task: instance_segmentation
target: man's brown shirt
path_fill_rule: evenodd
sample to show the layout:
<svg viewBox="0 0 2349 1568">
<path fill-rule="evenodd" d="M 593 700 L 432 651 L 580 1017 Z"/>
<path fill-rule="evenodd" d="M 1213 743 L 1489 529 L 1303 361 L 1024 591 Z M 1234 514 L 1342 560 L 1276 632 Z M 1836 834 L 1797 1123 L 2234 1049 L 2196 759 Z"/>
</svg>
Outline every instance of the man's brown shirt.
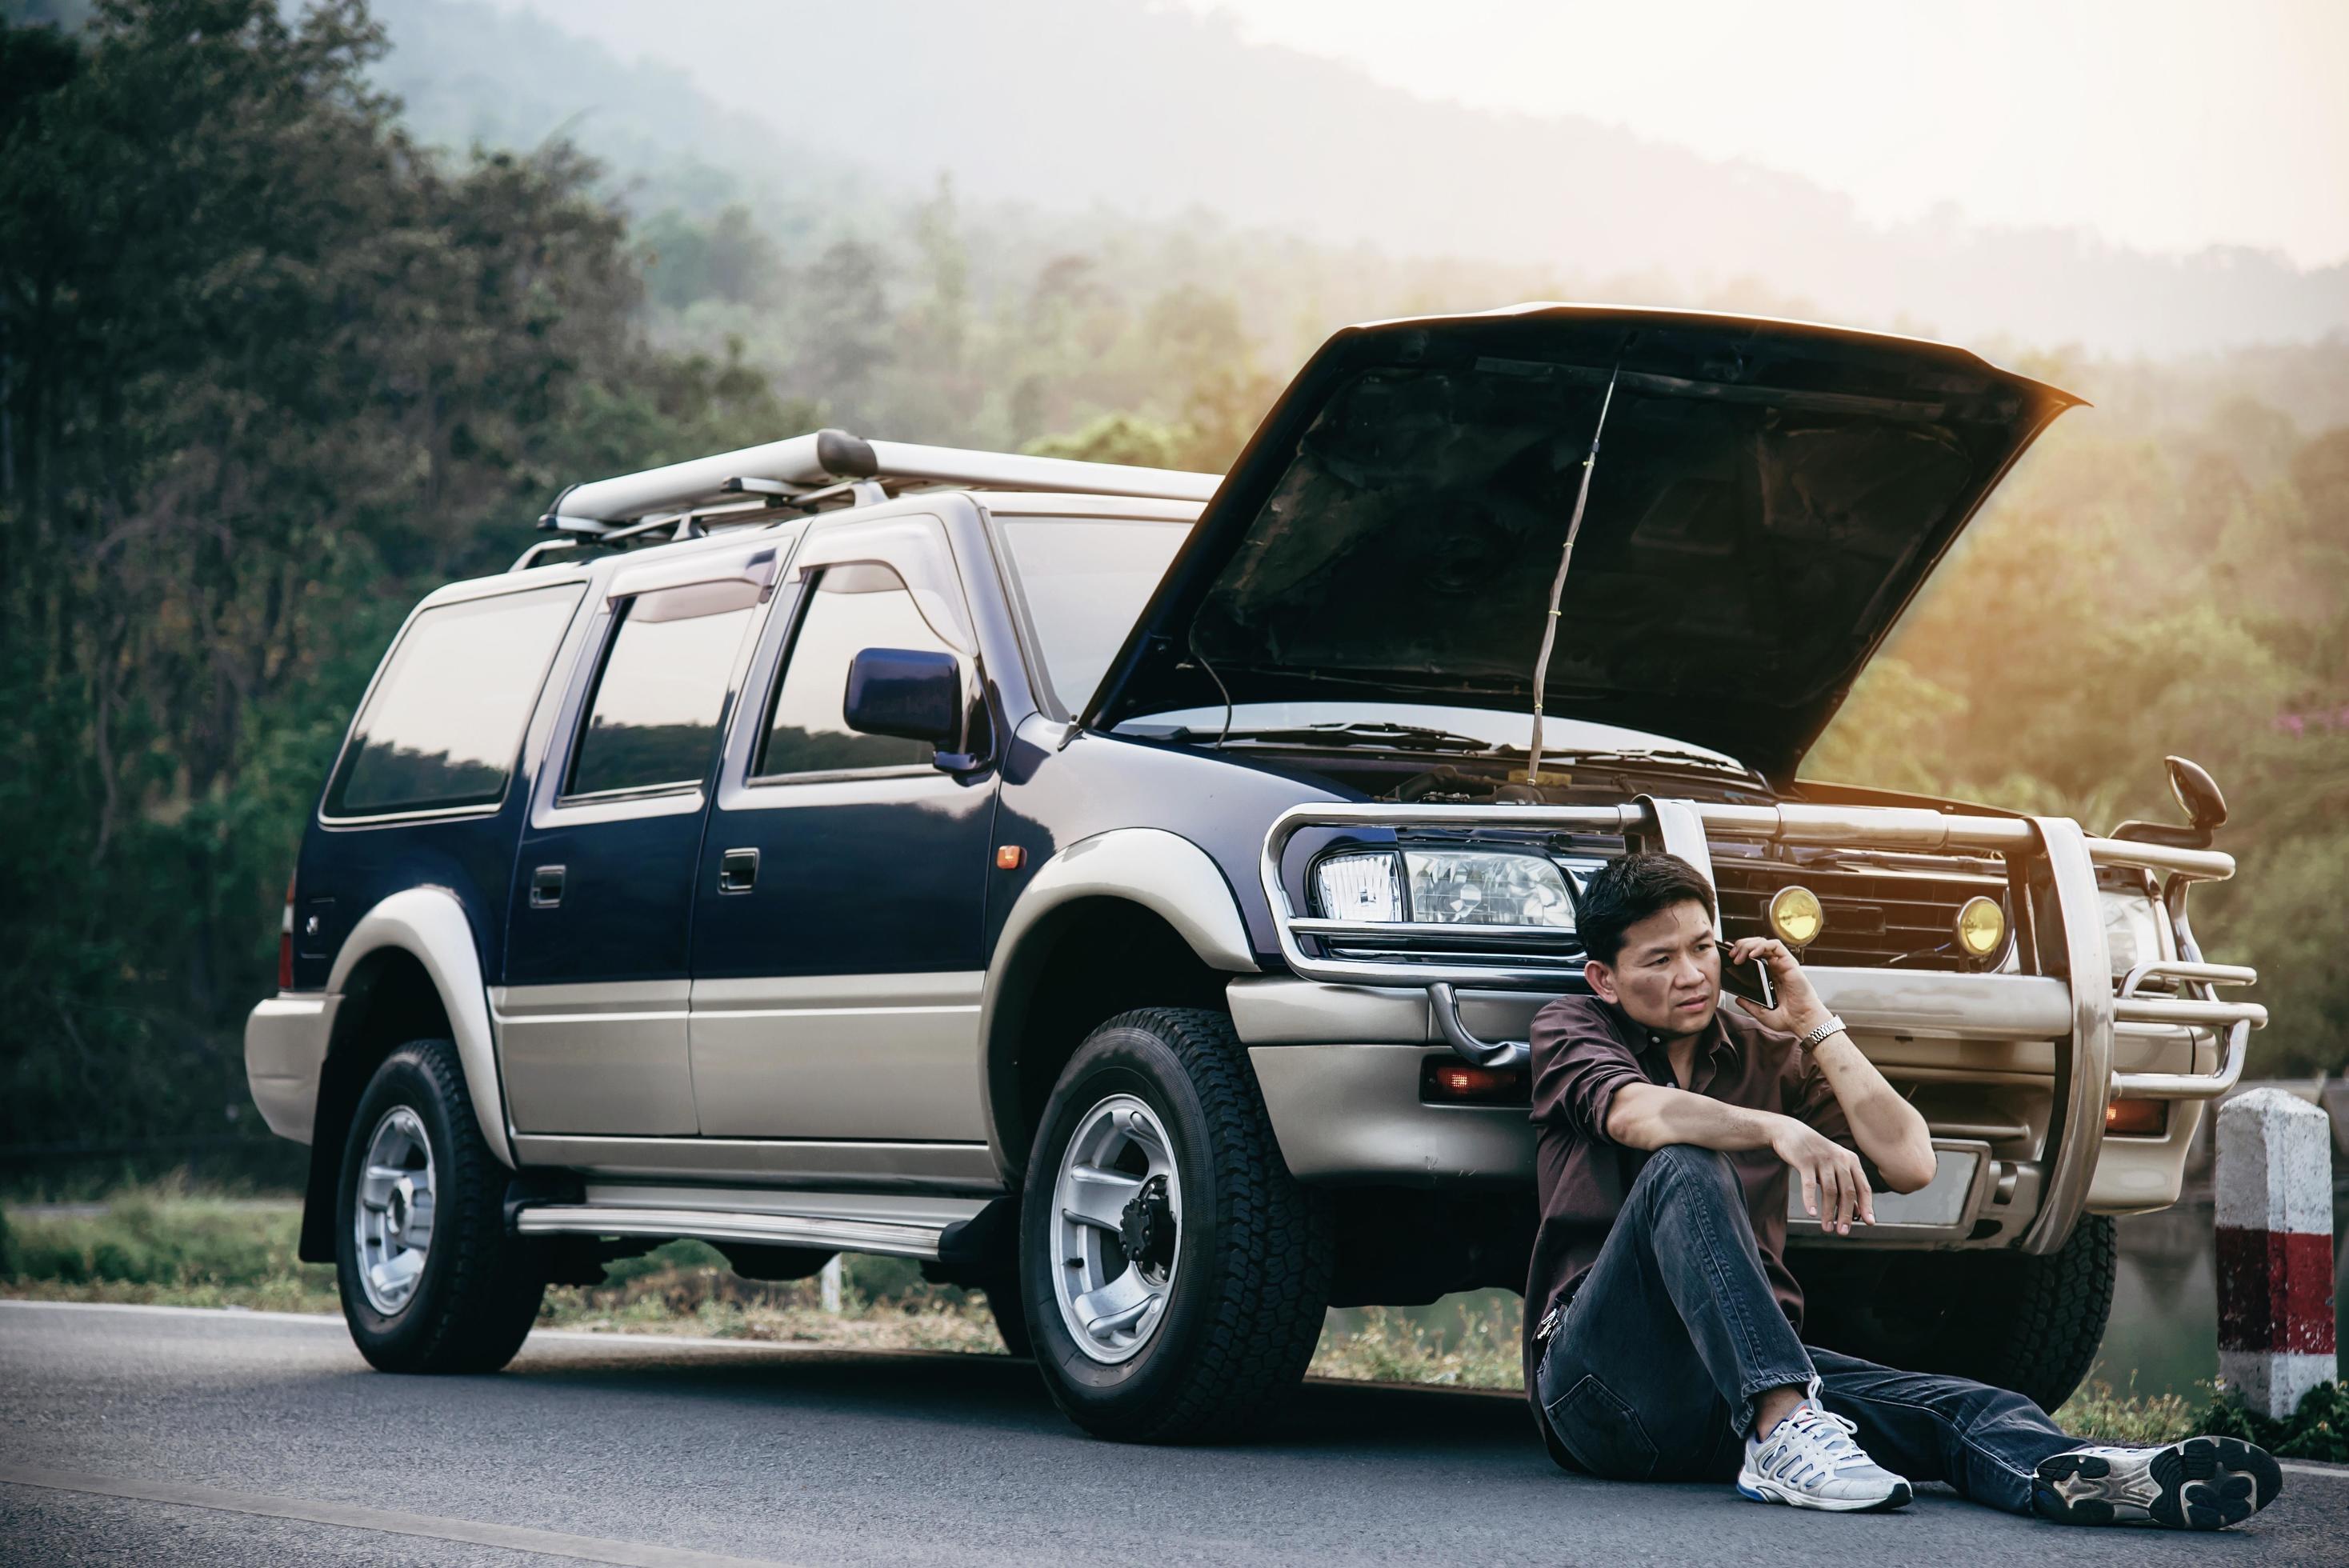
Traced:
<svg viewBox="0 0 2349 1568">
<path fill-rule="evenodd" d="M 1537 1127 L 1536 1166 L 1540 1214 L 1526 1295 L 1526 1388 L 1534 1387 L 1532 1329 L 1592 1266 L 1648 1155 L 1610 1140 L 1604 1127 L 1615 1094 L 1623 1085 L 1646 1081 L 1677 1088 L 1663 1042 L 1611 1004 L 1588 995 L 1553 1000 L 1536 1015 L 1531 1027 L 1532 1119 Z M 1791 1115 L 1857 1153 L 1846 1118 L 1823 1072 L 1791 1036 L 1767 1028 L 1724 1005 L 1699 1039 L 1689 1089 L 1725 1103 Z M 1789 1169 L 1767 1148 L 1728 1153 L 1741 1180 L 1765 1274 L 1783 1310 L 1799 1330 L 1804 1307 L 1801 1288 L 1784 1263 Z M 1881 1184 L 1874 1167 L 1862 1157 L 1872 1187 Z"/>
</svg>

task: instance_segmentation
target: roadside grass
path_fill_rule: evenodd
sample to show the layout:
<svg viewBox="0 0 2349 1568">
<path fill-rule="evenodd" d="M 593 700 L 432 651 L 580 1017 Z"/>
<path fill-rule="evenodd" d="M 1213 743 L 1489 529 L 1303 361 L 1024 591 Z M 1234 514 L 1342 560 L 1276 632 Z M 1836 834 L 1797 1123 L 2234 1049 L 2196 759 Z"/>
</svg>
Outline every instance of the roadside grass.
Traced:
<svg viewBox="0 0 2349 1568">
<path fill-rule="evenodd" d="M 28 1299 L 136 1303 L 338 1314 L 334 1267 L 297 1261 L 298 1202 L 232 1198 L 167 1180 L 112 1192 L 102 1214 L 29 1216 L 0 1211 L 0 1295 Z M 596 1332 L 682 1335 L 863 1349 L 1000 1353 L 1002 1346 L 983 1295 L 926 1282 L 910 1260 L 845 1256 L 840 1313 L 822 1309 L 819 1281 L 753 1282 L 733 1274 L 714 1247 L 682 1240 L 610 1264 L 602 1285 L 551 1287 L 540 1316 L 542 1326 Z M 1368 1306 L 1352 1315 L 1350 1327 L 1325 1326 L 1309 1371 L 1329 1377 L 1516 1391 L 1521 1387 L 1518 1309 L 1513 1301 L 1470 1314 L 1457 1333 L 1444 1333 L 1401 1311 Z M 2146 1394 L 2095 1377 L 2055 1414 L 2064 1429 L 2090 1440 L 2151 1445 L 2209 1430 L 2251 1437 L 2296 1457 L 2349 1459 L 2349 1396 L 2326 1384 L 2292 1423 L 2261 1425 L 2208 1398 Z"/>
</svg>

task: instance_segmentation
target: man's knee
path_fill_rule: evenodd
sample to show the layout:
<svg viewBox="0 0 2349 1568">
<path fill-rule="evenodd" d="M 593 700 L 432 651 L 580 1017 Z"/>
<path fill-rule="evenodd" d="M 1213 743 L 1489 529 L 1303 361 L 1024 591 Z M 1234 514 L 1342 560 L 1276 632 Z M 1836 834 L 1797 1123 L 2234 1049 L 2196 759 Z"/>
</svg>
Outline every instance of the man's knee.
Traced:
<svg viewBox="0 0 2349 1568">
<path fill-rule="evenodd" d="M 1651 1151 L 1643 1166 L 1637 1184 L 1650 1184 L 1711 1192 L 1742 1202 L 1742 1191 L 1733 1164 L 1725 1152 L 1689 1144 L 1670 1144 Z"/>
</svg>

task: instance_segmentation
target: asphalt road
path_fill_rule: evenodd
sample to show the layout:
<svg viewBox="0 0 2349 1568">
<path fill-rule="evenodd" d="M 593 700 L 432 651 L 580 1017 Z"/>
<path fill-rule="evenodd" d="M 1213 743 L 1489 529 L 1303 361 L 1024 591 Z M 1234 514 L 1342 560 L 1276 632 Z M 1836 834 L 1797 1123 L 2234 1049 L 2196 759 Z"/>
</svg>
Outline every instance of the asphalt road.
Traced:
<svg viewBox="0 0 2349 1568">
<path fill-rule="evenodd" d="M 1028 1364 L 998 1357 L 846 1354 L 649 1337 L 540 1334 L 504 1375 L 460 1378 L 392 1377 L 366 1368 L 337 1321 L 246 1314 L 0 1303 L 0 1560 L 11 1563 L 529 1563 L 569 1559 L 684 1568 L 743 1560 L 790 1564 L 1327 1563 L 1944 1564 L 2217 1562 L 2276 1565 L 2349 1563 L 2349 1473 L 2292 1469 L 2282 1499 L 2246 1528 L 2214 1536 L 2063 1529 L 1992 1513 L 1931 1488 L 1904 1514 L 1837 1518 L 1749 1504 L 1724 1488 L 1615 1485 L 1559 1474 L 1535 1441 L 1515 1398 L 1444 1391 L 1311 1384 L 1268 1441 L 1218 1449 L 1142 1449 L 1088 1439 L 1053 1410 Z"/>
</svg>

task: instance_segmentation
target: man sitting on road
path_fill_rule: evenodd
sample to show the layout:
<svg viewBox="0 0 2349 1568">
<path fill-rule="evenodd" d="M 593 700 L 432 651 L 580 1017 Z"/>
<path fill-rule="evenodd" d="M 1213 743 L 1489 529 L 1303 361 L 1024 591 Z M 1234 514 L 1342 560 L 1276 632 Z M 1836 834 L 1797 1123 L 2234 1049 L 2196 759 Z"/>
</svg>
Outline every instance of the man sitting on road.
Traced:
<svg viewBox="0 0 2349 1568">
<path fill-rule="evenodd" d="M 1530 1042 L 1541 1218 L 1526 1294 L 1528 1386 L 1555 1458 L 1566 1468 L 1619 1480 L 1730 1479 L 1752 1500 L 1847 1512 L 1896 1509 L 1911 1501 L 1910 1477 L 1949 1483 L 1961 1497 L 2074 1524 L 2146 1521 L 2178 1528 L 2213 1529 L 2241 1522 L 2278 1494 L 2281 1470 L 2266 1451 L 2234 1439 L 2199 1438 L 2149 1449 L 2082 1446 L 2023 1396 L 1962 1378 L 1898 1371 L 1801 1342 L 1802 1292 L 1784 1259 L 1788 1172 L 1799 1179 L 1805 1209 L 1837 1236 L 1874 1222 L 1872 1186 L 1913 1192 L 1932 1179 L 1936 1161 L 1924 1119 L 1889 1085 L 1825 1008 L 1792 953 L 1771 938 L 1741 939 L 1730 957 L 1767 965 L 1779 1006 L 1744 1015 L 1721 1008 L 1713 888 L 1689 863 L 1668 854 L 1632 854 L 1608 863 L 1580 895 L 1578 921 L 1592 995 L 1560 997 L 1536 1015 Z"/>
</svg>

